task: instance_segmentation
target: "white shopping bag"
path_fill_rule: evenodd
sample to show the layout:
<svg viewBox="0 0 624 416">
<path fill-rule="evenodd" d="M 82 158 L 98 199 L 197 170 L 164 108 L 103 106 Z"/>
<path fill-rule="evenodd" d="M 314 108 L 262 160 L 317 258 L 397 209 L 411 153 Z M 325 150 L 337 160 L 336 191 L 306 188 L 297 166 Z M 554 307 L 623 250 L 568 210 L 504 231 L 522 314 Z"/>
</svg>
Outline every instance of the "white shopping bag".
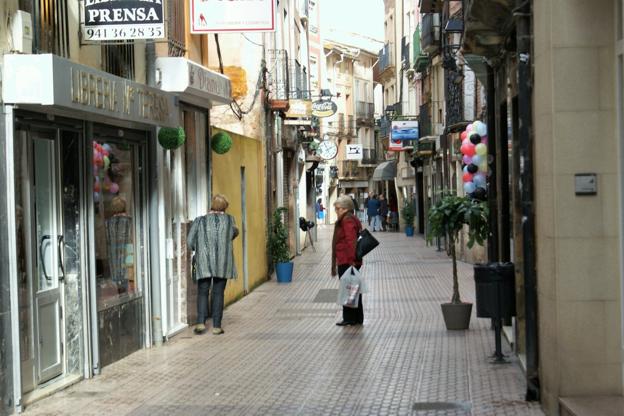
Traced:
<svg viewBox="0 0 624 416">
<path fill-rule="evenodd" d="M 340 278 L 340 284 L 337 303 L 342 306 L 348 307 L 357 308 L 359 303 L 359 293 L 367 293 L 367 288 L 359 270 L 352 266 L 350 266 Z"/>
</svg>

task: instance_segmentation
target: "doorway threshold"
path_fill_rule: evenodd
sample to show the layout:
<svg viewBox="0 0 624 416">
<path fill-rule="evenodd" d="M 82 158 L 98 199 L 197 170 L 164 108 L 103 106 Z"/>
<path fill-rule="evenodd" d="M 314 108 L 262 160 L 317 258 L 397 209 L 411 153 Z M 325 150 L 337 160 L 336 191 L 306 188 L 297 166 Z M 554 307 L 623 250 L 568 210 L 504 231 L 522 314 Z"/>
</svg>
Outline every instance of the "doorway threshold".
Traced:
<svg viewBox="0 0 624 416">
<path fill-rule="evenodd" d="M 61 376 L 50 381 L 23 396 L 22 401 L 23 406 L 25 407 L 37 401 L 50 396 L 84 379 L 83 375 L 72 374 L 72 375 Z"/>
</svg>

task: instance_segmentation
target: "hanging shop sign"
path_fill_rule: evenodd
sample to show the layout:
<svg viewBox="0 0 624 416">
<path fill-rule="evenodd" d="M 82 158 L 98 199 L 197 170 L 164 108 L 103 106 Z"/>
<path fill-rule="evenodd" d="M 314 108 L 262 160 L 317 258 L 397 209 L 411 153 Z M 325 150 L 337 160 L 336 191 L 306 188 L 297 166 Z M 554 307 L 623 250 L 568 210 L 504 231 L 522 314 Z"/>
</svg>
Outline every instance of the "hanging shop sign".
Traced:
<svg viewBox="0 0 624 416">
<path fill-rule="evenodd" d="M 418 121 L 395 121 L 397 120 L 391 122 L 391 129 L 389 137 L 389 146 L 388 150 L 393 151 L 404 151 L 413 149 L 412 142 L 419 139 L 419 128 Z"/>
<path fill-rule="evenodd" d="M 227 1 L 219 0 L 190 0 L 191 28 L 191 33 L 199 34 L 204 33 L 227 32 L 271 32 L 275 31 L 275 0 L 231 0 Z"/>
<path fill-rule="evenodd" d="M 288 118 L 309 118 L 312 114 L 312 102 L 308 100 L 303 100 L 295 99 L 293 100 L 289 100 L 289 109 L 285 115 Z"/>
<path fill-rule="evenodd" d="M 312 103 L 312 115 L 319 118 L 330 117 L 334 115 L 337 111 L 337 105 L 333 101 L 329 100 L 319 100 Z"/>
<path fill-rule="evenodd" d="M 358 144 L 347 144 L 346 147 L 346 159 L 349 160 L 363 160 L 363 149 L 362 145 Z"/>
<path fill-rule="evenodd" d="M 94 119 L 110 118 L 164 127 L 178 127 L 179 122 L 176 109 L 175 98 L 172 94 L 67 60 L 58 56 L 50 54 L 24 55 L 6 54 L 3 63 L 2 96 L 5 104 L 14 104 L 52 106 Z"/>
<path fill-rule="evenodd" d="M 208 69 L 185 58 L 179 57 L 160 57 L 156 59 L 156 69 L 160 74 L 160 86 L 162 90 L 172 92 L 179 93 L 183 101 L 188 102 L 203 107 L 208 103 L 217 104 L 228 104 L 232 101 L 231 94 L 231 82 L 229 78 L 223 75 Z"/>
<path fill-rule="evenodd" d="M 165 37 L 163 5 L 163 0 L 84 0 L 83 5 L 82 34 L 85 41 L 112 41 L 136 39 L 159 39 Z"/>
</svg>

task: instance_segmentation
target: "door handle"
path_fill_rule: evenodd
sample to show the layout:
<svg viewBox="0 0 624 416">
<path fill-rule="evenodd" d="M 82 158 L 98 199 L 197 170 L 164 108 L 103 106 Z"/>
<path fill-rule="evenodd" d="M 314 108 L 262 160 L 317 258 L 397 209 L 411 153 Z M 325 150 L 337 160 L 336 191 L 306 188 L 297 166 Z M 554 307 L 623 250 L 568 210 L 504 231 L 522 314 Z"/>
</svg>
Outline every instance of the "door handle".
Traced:
<svg viewBox="0 0 624 416">
<path fill-rule="evenodd" d="M 59 276 L 59 281 L 63 281 L 64 279 L 65 272 L 64 267 L 64 257 L 63 253 L 64 245 L 64 239 L 63 235 L 58 235 L 57 238 L 57 249 L 59 266 L 61 271 L 61 273 Z"/>
<path fill-rule="evenodd" d="M 43 235 L 40 240 L 39 247 L 39 251 L 40 261 L 42 268 L 44 276 L 49 282 L 51 279 L 47 272 L 45 262 L 43 246 L 45 240 L 50 240 L 52 236 L 48 235 Z"/>
</svg>

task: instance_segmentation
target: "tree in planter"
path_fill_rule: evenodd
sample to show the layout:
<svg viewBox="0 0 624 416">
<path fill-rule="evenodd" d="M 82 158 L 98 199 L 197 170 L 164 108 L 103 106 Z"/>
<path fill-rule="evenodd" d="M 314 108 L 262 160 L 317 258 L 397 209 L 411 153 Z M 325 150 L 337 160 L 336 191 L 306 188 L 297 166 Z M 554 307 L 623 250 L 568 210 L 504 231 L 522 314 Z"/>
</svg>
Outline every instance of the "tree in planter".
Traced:
<svg viewBox="0 0 624 416">
<path fill-rule="evenodd" d="M 428 237 L 429 242 L 436 237 L 448 237 L 449 247 L 449 253 L 452 258 L 453 268 L 453 293 L 451 301 L 452 304 L 461 304 L 457 272 L 456 243 L 464 225 L 468 225 L 468 233 L 469 239 L 467 245 L 471 249 L 475 243 L 483 245 L 488 236 L 488 219 L 489 211 L 486 202 L 481 202 L 470 198 L 466 196 L 462 197 L 451 195 L 447 195 L 442 198 L 429 210 L 428 219 L 430 230 Z"/>
<path fill-rule="evenodd" d="M 283 222 L 282 218 L 283 214 L 287 212 L 287 208 L 279 207 L 274 212 L 269 227 L 269 237 L 268 241 L 269 247 L 269 251 L 273 264 L 286 263 L 290 261 L 290 254 L 288 242 L 288 232 Z"/>
<path fill-rule="evenodd" d="M 415 211 L 414 206 L 412 202 L 408 200 L 406 200 L 401 210 L 401 218 L 403 222 L 406 227 L 414 227 L 415 215 Z"/>
</svg>

